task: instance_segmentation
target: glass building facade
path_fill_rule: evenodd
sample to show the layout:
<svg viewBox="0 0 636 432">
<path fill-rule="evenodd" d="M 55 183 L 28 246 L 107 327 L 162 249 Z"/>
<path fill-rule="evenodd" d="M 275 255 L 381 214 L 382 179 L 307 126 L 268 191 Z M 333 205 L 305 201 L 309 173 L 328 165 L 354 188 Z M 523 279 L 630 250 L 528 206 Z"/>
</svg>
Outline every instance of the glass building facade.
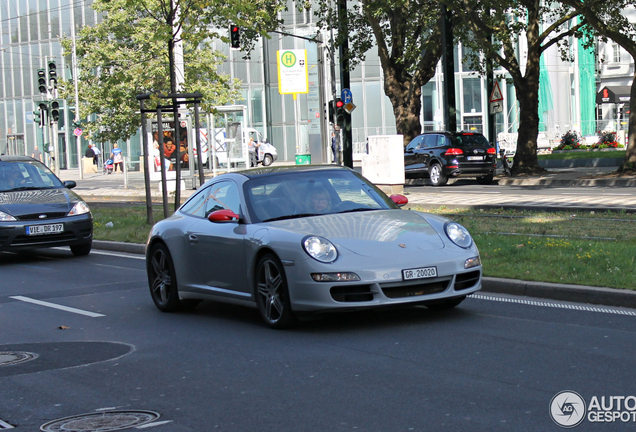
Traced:
<svg viewBox="0 0 636 432">
<path fill-rule="evenodd" d="M 247 125 L 260 130 L 278 150 L 279 160 L 292 162 L 298 153 L 311 153 L 313 163 L 330 162 L 330 127 L 325 118 L 325 103 L 332 98 L 331 64 L 324 46 L 308 40 L 272 33 L 269 39 L 263 38 L 257 44 L 249 60 L 244 60 L 242 52 L 231 50 L 226 42 L 216 41 L 215 48 L 226 54 L 227 58 L 220 71 L 243 81 L 242 101 L 236 102 L 247 107 Z M 37 144 L 41 149 L 46 137 L 33 119 L 34 102 L 44 98 L 36 84 L 37 69 L 46 68 L 47 61 L 56 60 L 58 74 L 71 78 L 71 55 L 62 55 L 60 36 L 70 37 L 73 27 L 91 26 L 100 21 L 100 16 L 91 8 L 92 0 L 0 0 L 0 22 L 2 26 L 0 41 L 0 153 L 30 155 Z M 367 137 L 371 135 L 396 134 L 396 128 L 392 105 L 383 90 L 382 70 L 376 48 L 371 48 L 364 61 L 351 72 L 351 90 L 356 108 L 352 113 L 353 153 L 361 152 Z M 458 128 L 481 131 L 487 130 L 489 96 L 486 92 L 486 80 L 469 69 L 463 61 L 462 46 L 455 47 L 455 85 Z M 309 75 L 309 94 L 281 95 L 278 90 L 277 50 L 307 49 Z M 442 91 L 443 77 L 439 66 L 437 75 L 423 87 L 421 119 L 423 130 L 444 130 L 442 110 Z M 60 168 L 78 168 L 78 147 L 72 124 L 74 107 L 62 101 L 58 133 Z M 575 92 L 565 98 L 554 98 L 541 114 L 546 130 L 557 124 L 574 125 L 580 120 L 580 111 L 573 108 L 573 97 L 581 97 Z M 312 12 L 298 11 L 293 0 L 288 0 L 288 10 L 282 14 L 288 33 L 310 38 L 316 35 L 315 18 Z M 505 81 L 499 81 L 504 98 L 504 111 L 495 116 L 496 132 L 516 132 L 518 119 L 514 87 Z M 128 169 L 139 169 L 141 148 L 139 134 L 120 144 L 131 163 Z M 574 85 L 578 68 L 567 65 L 559 78 Z M 546 63 L 546 75 L 555 82 L 556 61 L 556 53 Z M 79 151 L 83 153 L 89 143 L 84 136 L 80 139 Z M 110 151 L 111 143 L 96 143 L 106 154 Z M 337 97 L 341 90 L 338 78 L 335 84 Z M 337 58 L 335 77 L 340 77 Z"/>
</svg>

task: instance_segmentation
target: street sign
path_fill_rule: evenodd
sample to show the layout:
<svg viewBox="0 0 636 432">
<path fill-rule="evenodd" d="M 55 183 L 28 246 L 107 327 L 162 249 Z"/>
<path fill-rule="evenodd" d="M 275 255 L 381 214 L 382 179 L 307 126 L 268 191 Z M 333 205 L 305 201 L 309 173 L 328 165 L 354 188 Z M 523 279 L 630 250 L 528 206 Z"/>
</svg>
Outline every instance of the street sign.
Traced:
<svg viewBox="0 0 636 432">
<path fill-rule="evenodd" d="M 345 111 L 349 114 L 356 108 L 356 105 L 355 105 L 351 102 L 347 103 L 344 106 Z"/>
<path fill-rule="evenodd" d="M 492 102 L 489 104 L 490 108 L 490 114 L 494 114 L 503 112 L 503 103 L 500 101 L 496 101 L 498 102 Z"/>
<path fill-rule="evenodd" d="M 343 88 L 341 92 L 341 98 L 344 103 L 347 104 L 352 102 L 352 93 L 350 89 L 346 88 Z"/>
<path fill-rule="evenodd" d="M 78 128 L 77 127 L 74 131 L 74 135 L 78 137 L 81 137 L 83 132 L 82 129 Z"/>
<path fill-rule="evenodd" d="M 278 72 L 279 94 L 286 94 L 309 93 L 309 85 L 306 50 L 302 49 L 291 49 L 289 50 L 281 50 L 277 51 L 278 63 L 277 61 Z"/>
<path fill-rule="evenodd" d="M 504 100 L 503 96 L 497 81 L 495 81 L 494 84 L 492 93 L 490 97 L 489 102 L 493 103 L 494 102 L 499 102 Z"/>
</svg>

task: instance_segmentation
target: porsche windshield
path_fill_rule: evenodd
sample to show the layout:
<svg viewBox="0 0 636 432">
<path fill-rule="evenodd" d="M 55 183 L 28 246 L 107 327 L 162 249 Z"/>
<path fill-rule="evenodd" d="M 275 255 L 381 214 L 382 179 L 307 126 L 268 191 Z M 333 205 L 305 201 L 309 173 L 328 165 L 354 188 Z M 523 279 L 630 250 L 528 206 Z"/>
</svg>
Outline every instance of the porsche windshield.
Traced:
<svg viewBox="0 0 636 432">
<path fill-rule="evenodd" d="M 319 170 L 306 172 L 291 172 L 255 178 L 245 183 L 245 194 L 250 211 L 257 221 L 266 221 L 326 214 L 396 208 L 395 204 L 374 186 L 352 172 L 344 170 Z"/>
</svg>

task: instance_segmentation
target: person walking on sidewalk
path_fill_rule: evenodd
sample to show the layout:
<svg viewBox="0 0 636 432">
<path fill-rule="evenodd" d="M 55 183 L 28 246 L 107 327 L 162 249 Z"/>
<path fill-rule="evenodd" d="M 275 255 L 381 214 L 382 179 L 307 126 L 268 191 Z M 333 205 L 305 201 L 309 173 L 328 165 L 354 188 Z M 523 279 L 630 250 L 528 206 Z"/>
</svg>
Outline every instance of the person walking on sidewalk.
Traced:
<svg viewBox="0 0 636 432">
<path fill-rule="evenodd" d="M 34 159 L 38 160 L 39 162 L 43 162 L 43 159 L 42 154 L 39 150 L 37 145 L 36 147 L 35 145 L 34 150 L 31 156 Z"/>
<path fill-rule="evenodd" d="M 113 149 L 111 153 L 111 159 L 113 159 L 114 169 L 115 172 L 117 172 L 117 167 L 119 166 L 120 171 L 123 175 L 123 154 L 122 150 L 117 146 L 119 145 L 115 143 L 113 147 Z"/>
</svg>

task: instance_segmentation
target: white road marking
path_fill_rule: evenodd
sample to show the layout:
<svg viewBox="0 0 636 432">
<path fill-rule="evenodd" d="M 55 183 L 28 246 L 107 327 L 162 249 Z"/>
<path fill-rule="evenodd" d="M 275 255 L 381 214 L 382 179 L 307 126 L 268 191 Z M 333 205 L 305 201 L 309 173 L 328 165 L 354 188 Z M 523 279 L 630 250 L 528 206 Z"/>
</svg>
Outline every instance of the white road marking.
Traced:
<svg viewBox="0 0 636 432">
<path fill-rule="evenodd" d="M 622 315 L 632 316 L 636 316 L 636 311 L 632 310 L 612 309 L 613 308 L 591 306 L 543 301 L 529 300 L 509 297 L 505 297 L 477 294 L 473 294 L 468 298 L 491 301 L 500 302 L 514 303 L 534 306 L 549 307 L 563 309 L 602 313 Z"/>
<path fill-rule="evenodd" d="M 96 251 L 94 248 L 92 251 L 91 249 L 91 254 L 103 255 L 130 258 L 142 260 L 145 260 L 145 255 L 141 254 L 120 253 L 114 252 L 100 251 Z"/>
<path fill-rule="evenodd" d="M 1 420 L 0 421 L 0 429 L 12 429 L 15 427 Z"/>
<path fill-rule="evenodd" d="M 137 429 L 142 429 L 151 427 L 158 426 L 172 422 L 172 420 L 165 420 L 167 421 L 154 422 L 139 426 L 135 427 Z"/>
<path fill-rule="evenodd" d="M 10 298 L 21 301 L 38 305 L 52 308 L 57 309 L 64 311 L 78 314 L 96 318 L 105 316 L 105 315 L 97 313 L 82 310 L 70 307 L 60 305 L 48 302 L 46 302 L 21 296 L 11 296 Z"/>
</svg>

